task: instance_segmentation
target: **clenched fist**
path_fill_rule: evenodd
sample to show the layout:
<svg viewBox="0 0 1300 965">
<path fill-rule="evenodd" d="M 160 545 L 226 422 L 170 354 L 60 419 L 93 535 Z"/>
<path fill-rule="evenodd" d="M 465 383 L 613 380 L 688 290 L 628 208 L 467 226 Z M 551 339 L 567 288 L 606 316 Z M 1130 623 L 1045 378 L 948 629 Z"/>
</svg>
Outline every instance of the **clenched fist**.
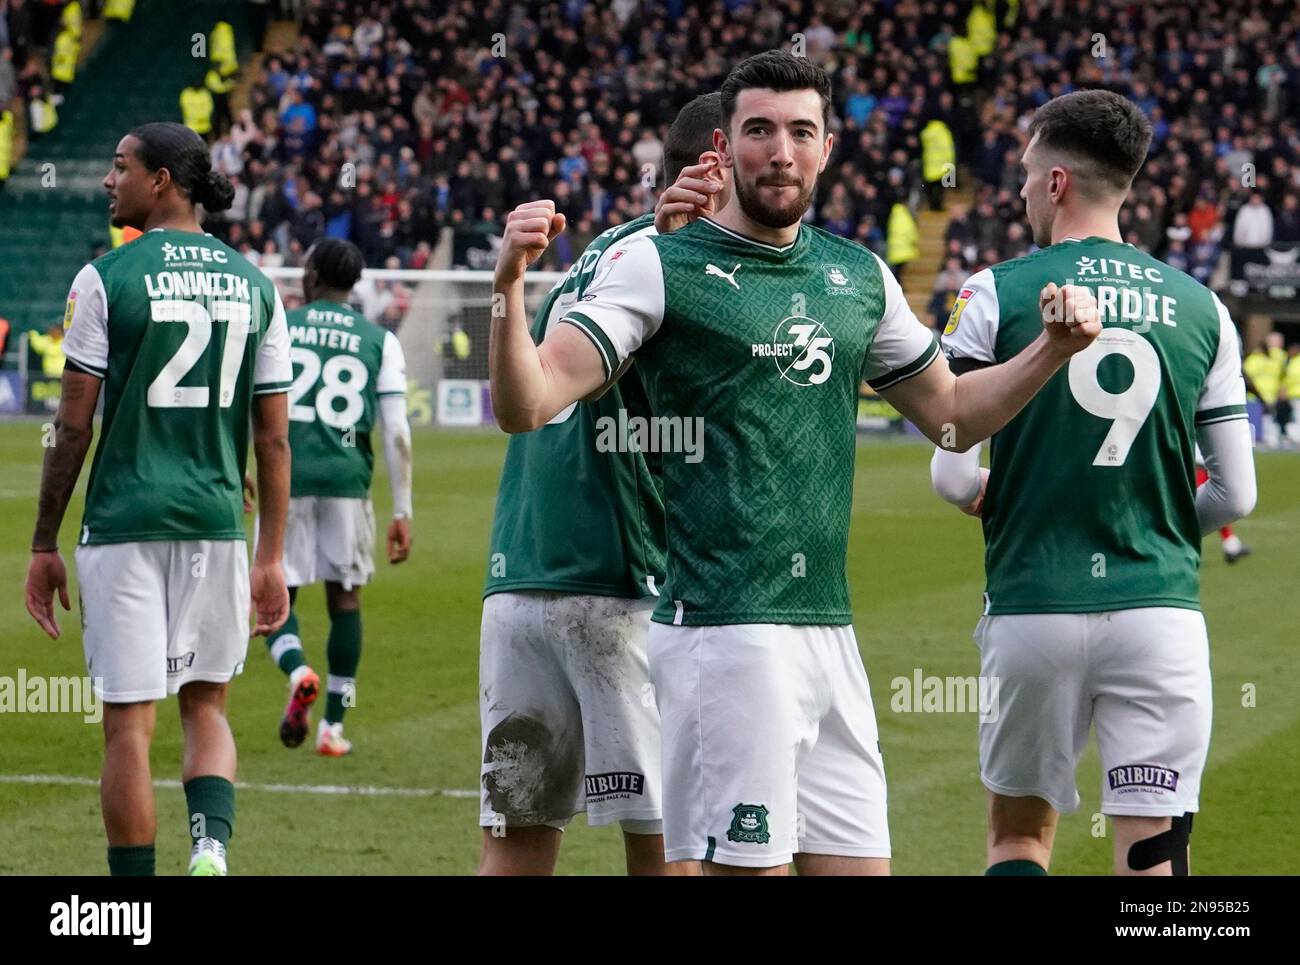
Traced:
<svg viewBox="0 0 1300 965">
<path fill-rule="evenodd" d="M 495 271 L 495 280 L 498 287 L 518 281 L 530 265 L 540 258 L 552 240 L 565 228 L 565 215 L 556 213 L 554 202 L 550 200 L 536 200 L 519 205 L 507 217 L 504 236 Z"/>
<path fill-rule="evenodd" d="M 1086 349 L 1100 333 L 1102 328 L 1096 300 L 1091 290 L 1084 286 L 1070 285 L 1059 287 L 1054 283 L 1049 283 L 1040 291 L 1040 309 L 1043 325 L 1054 349 L 1062 355 L 1069 356 Z"/>
</svg>

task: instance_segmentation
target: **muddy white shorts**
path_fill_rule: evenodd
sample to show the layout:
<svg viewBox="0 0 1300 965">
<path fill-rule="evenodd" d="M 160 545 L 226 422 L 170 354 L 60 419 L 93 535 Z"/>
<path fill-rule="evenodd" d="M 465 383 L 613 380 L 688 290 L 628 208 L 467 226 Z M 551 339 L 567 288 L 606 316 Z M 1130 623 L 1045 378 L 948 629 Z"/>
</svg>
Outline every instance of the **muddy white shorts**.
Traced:
<svg viewBox="0 0 1300 965">
<path fill-rule="evenodd" d="M 226 682 L 242 671 L 248 645 L 250 592 L 247 546 L 243 539 L 134 542 L 78 546 L 75 552 L 86 663 L 98 696 L 112 704 L 164 699 L 192 681 Z"/>
<path fill-rule="evenodd" d="M 480 702 L 483 751 L 480 824 L 485 827 L 547 825 L 561 829 L 576 812 L 585 811 L 590 826 L 620 822 L 633 833 L 660 833 L 661 808 L 659 719 L 649 681 L 645 645 L 653 599 L 640 600 L 540 591 L 494 593 L 484 600 L 480 652 Z"/>
<path fill-rule="evenodd" d="M 856 857 L 890 857 L 885 777 L 868 680 L 851 626 L 791 626 L 766 624 L 690 627 L 653 623 L 649 634 L 650 669 L 662 721 L 663 737 L 665 851 L 667 860 L 704 860 L 741 867 L 770 867 L 788 863 L 795 852 Z"/>
<path fill-rule="evenodd" d="M 1199 785 L 1209 746 L 1212 709 L 1208 642 L 1203 615 L 1194 609 L 1159 607 L 1079 614 L 990 615 L 982 618 L 974 635 L 981 652 L 981 675 L 996 682 L 997 714 L 980 725 L 980 761 L 982 782 L 993 792 L 1009 796 L 1038 796 L 1065 814 L 1080 806 L 1074 773 L 1087 744 L 1090 725 L 1095 721 L 1102 768 L 1101 811 L 1110 815 L 1177 816 L 1198 810 Z"/>
</svg>

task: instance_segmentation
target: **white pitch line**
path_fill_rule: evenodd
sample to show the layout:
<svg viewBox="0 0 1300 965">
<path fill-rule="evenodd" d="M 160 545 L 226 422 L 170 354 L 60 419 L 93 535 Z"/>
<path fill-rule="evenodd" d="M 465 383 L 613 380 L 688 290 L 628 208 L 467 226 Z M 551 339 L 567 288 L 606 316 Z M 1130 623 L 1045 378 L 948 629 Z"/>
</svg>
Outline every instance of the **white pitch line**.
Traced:
<svg viewBox="0 0 1300 965">
<path fill-rule="evenodd" d="M 236 782 L 236 789 L 277 793 L 294 793 L 353 796 L 437 797 L 466 798 L 479 798 L 479 791 L 463 789 L 411 788 L 374 786 L 270 784 Z M 20 775 L 0 775 L 0 784 L 55 785 L 90 787 L 99 787 L 99 779 L 78 776 L 58 775 L 24 774 Z M 153 787 L 176 790 L 183 789 L 182 781 L 169 779 L 157 779 L 152 782 Z"/>
</svg>

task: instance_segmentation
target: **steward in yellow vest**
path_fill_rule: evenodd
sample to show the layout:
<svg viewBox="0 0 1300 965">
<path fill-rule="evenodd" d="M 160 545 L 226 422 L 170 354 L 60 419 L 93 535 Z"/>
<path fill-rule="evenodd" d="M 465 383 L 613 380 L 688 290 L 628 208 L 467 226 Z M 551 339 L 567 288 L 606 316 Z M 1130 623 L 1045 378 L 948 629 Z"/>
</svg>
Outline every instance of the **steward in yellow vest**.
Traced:
<svg viewBox="0 0 1300 965">
<path fill-rule="evenodd" d="M 105 20 L 117 20 L 125 23 L 131 19 L 135 4 L 135 0 L 106 0 L 103 10 Z"/>
<path fill-rule="evenodd" d="M 70 30 L 65 28 L 58 35 L 55 41 L 51 58 L 50 75 L 58 92 L 72 84 L 75 78 L 77 64 L 80 53 L 80 39 Z"/>
<path fill-rule="evenodd" d="M 212 132 L 212 119 L 214 104 L 212 94 L 197 81 L 180 93 L 180 103 L 183 124 L 205 138 Z"/>
<path fill-rule="evenodd" d="M 951 130 L 940 118 L 934 118 L 927 123 L 920 133 L 922 152 L 922 175 L 931 209 L 935 211 L 943 210 L 944 177 L 952 172 L 954 176 L 949 183 L 955 185 L 955 166 L 956 158 L 954 140 Z"/>
<path fill-rule="evenodd" d="M 209 57 L 217 66 L 223 77 L 230 77 L 238 73 L 238 62 L 233 28 L 227 21 L 220 21 L 214 26 L 209 39 Z"/>
<path fill-rule="evenodd" d="M 14 126 L 14 118 L 11 110 L 3 109 L 0 113 L 0 187 L 7 180 L 11 172 L 13 156 Z"/>
</svg>

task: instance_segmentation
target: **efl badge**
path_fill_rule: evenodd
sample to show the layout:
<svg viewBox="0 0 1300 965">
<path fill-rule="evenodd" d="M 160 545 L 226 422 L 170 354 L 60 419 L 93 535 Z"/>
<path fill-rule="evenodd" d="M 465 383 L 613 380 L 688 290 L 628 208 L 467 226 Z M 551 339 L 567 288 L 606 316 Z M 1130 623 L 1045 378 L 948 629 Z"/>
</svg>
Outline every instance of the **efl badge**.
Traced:
<svg viewBox="0 0 1300 965">
<path fill-rule="evenodd" d="M 950 335 L 955 332 L 958 326 L 960 316 L 969 300 L 974 295 L 974 290 L 970 289 L 962 289 L 959 294 L 954 304 L 947 323 L 943 333 L 945 336 Z"/>
<path fill-rule="evenodd" d="M 70 328 L 74 318 L 78 292 L 75 288 L 70 291 L 67 302 L 63 322 L 63 327 L 65 331 Z"/>
</svg>

